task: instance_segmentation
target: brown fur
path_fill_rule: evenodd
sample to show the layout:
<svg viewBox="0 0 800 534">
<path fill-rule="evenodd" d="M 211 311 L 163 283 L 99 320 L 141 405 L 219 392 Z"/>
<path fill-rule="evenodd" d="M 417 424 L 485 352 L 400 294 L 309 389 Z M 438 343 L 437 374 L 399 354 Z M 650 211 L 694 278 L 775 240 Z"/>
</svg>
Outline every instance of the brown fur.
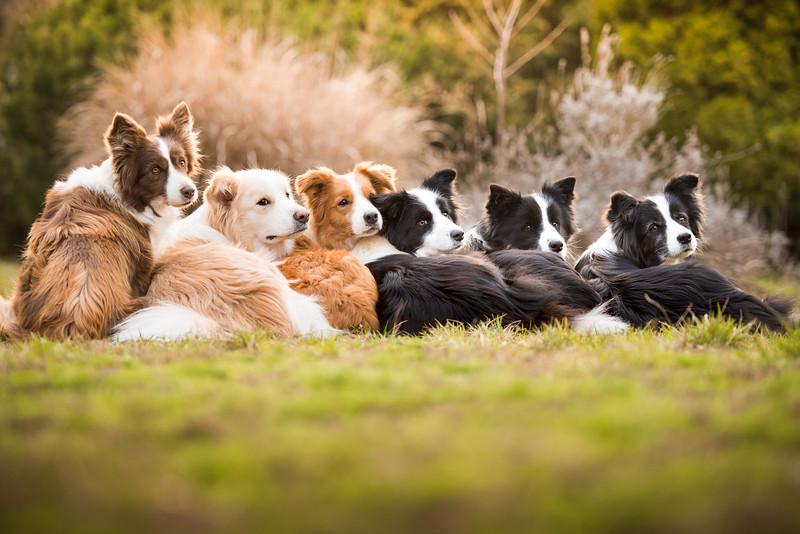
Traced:
<svg viewBox="0 0 800 534">
<path fill-rule="evenodd" d="M 20 329 L 55 338 L 80 337 L 100 338 L 106 336 L 110 328 L 136 308 L 137 298 L 144 294 L 148 286 L 152 264 L 152 253 L 147 230 L 118 201 L 82 188 L 64 193 L 52 190 L 48 193 L 43 214 L 32 225 L 12 305 Z"/>
<path fill-rule="evenodd" d="M 115 173 L 113 187 L 122 202 L 106 194 L 79 187 L 63 191 L 52 189 L 47 194 L 43 212 L 31 227 L 21 270 L 11 302 L 11 326 L 6 318 L 2 331 L 18 337 L 28 332 L 55 338 L 81 337 L 96 338 L 105 337 L 112 326 L 136 309 L 149 284 L 153 264 L 152 251 L 148 229 L 135 218 L 130 210 L 141 211 L 164 194 L 167 163 L 158 150 L 156 140 L 148 136 L 143 128 L 127 115 L 117 114 L 106 133 L 105 142 Z M 171 148 L 172 162 L 190 176 L 199 171 L 196 141 L 191 114 L 185 103 L 180 103 L 169 117 L 159 119 L 158 128 Z M 162 172 L 152 172 L 155 165 Z"/>
<path fill-rule="evenodd" d="M 275 278 L 280 276 L 275 267 L 250 252 L 228 245 L 194 240 L 186 240 L 174 245 L 165 251 L 155 269 L 146 299 L 148 305 L 163 302 L 180 304 L 213 319 L 228 331 L 262 328 L 277 336 L 288 337 L 293 335 L 291 323 L 283 307 Z"/>
<path fill-rule="evenodd" d="M 344 177 L 325 167 L 308 171 L 295 179 L 295 187 L 298 194 L 304 201 L 310 212 L 310 226 L 319 245 L 326 249 L 351 249 L 354 244 L 350 219 L 353 202 L 351 189 Z M 395 190 L 395 170 L 390 166 L 365 162 L 356 165 L 352 172 L 359 184 L 361 193 L 367 198 L 371 195 L 389 193 Z M 341 199 L 347 199 L 349 204 L 343 207 L 337 206 Z"/>
<path fill-rule="evenodd" d="M 323 250 L 306 238 L 297 240 L 296 250 L 280 264 L 279 269 L 290 282 L 293 289 L 307 295 L 315 296 L 323 307 L 332 326 L 339 329 L 366 328 L 377 330 L 380 324 L 374 307 L 378 297 L 377 287 L 373 277 L 367 267 L 351 254 L 343 250 Z"/>
</svg>

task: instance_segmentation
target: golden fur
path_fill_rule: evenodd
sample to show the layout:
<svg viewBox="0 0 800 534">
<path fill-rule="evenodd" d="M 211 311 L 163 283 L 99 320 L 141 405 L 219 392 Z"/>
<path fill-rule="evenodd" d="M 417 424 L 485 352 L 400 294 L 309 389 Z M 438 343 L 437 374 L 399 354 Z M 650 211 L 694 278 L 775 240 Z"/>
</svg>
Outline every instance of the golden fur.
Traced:
<svg viewBox="0 0 800 534">
<path fill-rule="evenodd" d="M 368 199 L 370 195 L 390 193 L 395 190 L 396 171 L 391 166 L 364 162 L 356 165 L 351 173 L 340 175 L 325 167 L 310 170 L 295 179 L 295 187 L 299 196 L 303 199 L 310 212 L 310 226 L 317 243 L 324 249 L 352 249 L 356 239 L 351 224 L 351 211 L 354 205 L 353 193 L 348 178 L 352 177 L 356 182 L 363 196 Z M 340 206 L 339 201 L 347 200 L 346 206 Z"/>
<path fill-rule="evenodd" d="M 315 297 L 324 310 L 327 318 L 332 326 L 339 329 L 368 328 L 377 329 L 379 324 L 374 305 L 378 297 L 375 281 L 368 269 L 352 255 L 343 250 L 331 251 L 322 249 L 303 237 L 280 242 L 271 247 L 271 252 L 278 251 L 271 259 L 283 259 L 278 268 L 290 282 L 292 288 L 300 293 Z M 204 195 L 209 212 L 209 224 L 232 242 L 248 250 L 257 252 L 262 250 L 251 233 L 245 231 L 250 225 L 244 223 L 248 210 L 254 209 L 256 199 L 266 193 L 250 183 L 241 181 L 233 171 L 222 169 L 214 175 Z"/>
<path fill-rule="evenodd" d="M 278 280 L 281 276 L 273 266 L 250 252 L 229 245 L 190 239 L 172 245 L 164 252 L 154 270 L 151 283 L 146 297 L 147 305 L 165 302 L 183 305 L 214 320 L 225 330 L 231 331 L 263 328 L 274 335 L 288 337 L 293 335 L 292 326 L 281 301 Z"/>
</svg>

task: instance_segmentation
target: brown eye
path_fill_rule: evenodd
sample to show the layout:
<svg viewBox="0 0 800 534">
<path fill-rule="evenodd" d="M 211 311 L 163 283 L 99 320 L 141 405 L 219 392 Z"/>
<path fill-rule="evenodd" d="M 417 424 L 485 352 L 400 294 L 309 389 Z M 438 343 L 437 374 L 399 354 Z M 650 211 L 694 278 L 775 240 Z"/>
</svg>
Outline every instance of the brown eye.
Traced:
<svg viewBox="0 0 800 534">
<path fill-rule="evenodd" d="M 560 226 L 558 222 L 552 222 L 551 225 L 557 230 L 558 230 Z"/>
<path fill-rule="evenodd" d="M 417 224 L 420 226 L 427 226 L 428 222 L 426 219 L 420 219 Z"/>
<path fill-rule="evenodd" d="M 349 203 L 348 199 L 344 198 L 338 202 L 338 206 L 343 207 L 349 204 Z"/>
<path fill-rule="evenodd" d="M 270 201 L 266 198 L 262 198 L 258 200 L 257 205 L 260 206 L 266 206 L 270 204 Z"/>
<path fill-rule="evenodd" d="M 179 166 L 182 168 L 186 167 L 186 160 L 184 159 L 180 159 L 179 162 Z"/>
<path fill-rule="evenodd" d="M 679 216 L 678 221 L 681 224 L 686 224 L 687 222 L 687 218 L 684 216 Z"/>
<path fill-rule="evenodd" d="M 157 174 L 161 172 L 161 169 L 159 168 L 160 167 L 154 166 L 151 171 L 152 173 Z"/>
<path fill-rule="evenodd" d="M 650 225 L 650 226 L 648 229 L 649 232 L 654 232 L 659 230 L 659 225 L 654 223 Z"/>
</svg>

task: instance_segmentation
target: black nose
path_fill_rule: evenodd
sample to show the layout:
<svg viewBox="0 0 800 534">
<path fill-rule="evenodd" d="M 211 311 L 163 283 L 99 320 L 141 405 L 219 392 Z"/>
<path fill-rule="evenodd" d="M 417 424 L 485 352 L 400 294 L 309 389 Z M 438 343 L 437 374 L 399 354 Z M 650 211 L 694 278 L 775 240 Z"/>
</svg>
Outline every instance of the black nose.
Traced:
<svg viewBox="0 0 800 534">
<path fill-rule="evenodd" d="M 305 223 L 308 222 L 309 218 L 309 213 L 306 211 L 298 211 L 294 213 L 294 220 L 301 223 Z"/>
<path fill-rule="evenodd" d="M 364 215 L 364 221 L 368 224 L 372 225 L 377 223 L 378 219 L 378 213 L 376 212 L 370 212 L 365 214 Z"/>
<path fill-rule="evenodd" d="M 558 253 L 561 252 L 564 246 L 564 243 L 560 241 L 549 241 L 548 245 L 551 251 Z"/>
<path fill-rule="evenodd" d="M 688 233 L 683 233 L 678 236 L 677 239 L 679 243 L 685 245 L 689 245 L 691 242 L 692 235 Z"/>
<path fill-rule="evenodd" d="M 451 231 L 450 235 L 453 240 L 457 242 L 461 242 L 463 240 L 464 236 L 464 231 L 459 229 L 460 230 L 455 230 Z"/>
<path fill-rule="evenodd" d="M 185 186 L 180 189 L 180 192 L 185 199 L 191 199 L 194 195 L 196 191 L 195 187 L 191 186 Z"/>
</svg>

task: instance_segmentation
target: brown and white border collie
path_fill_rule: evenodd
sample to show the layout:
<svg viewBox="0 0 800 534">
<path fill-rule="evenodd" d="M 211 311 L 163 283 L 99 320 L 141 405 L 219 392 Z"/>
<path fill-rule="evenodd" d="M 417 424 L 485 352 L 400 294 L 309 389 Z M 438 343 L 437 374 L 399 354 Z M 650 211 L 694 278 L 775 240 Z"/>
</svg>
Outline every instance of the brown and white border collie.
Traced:
<svg viewBox="0 0 800 534">
<path fill-rule="evenodd" d="M 147 291 L 153 262 L 153 243 L 157 243 L 164 231 L 179 215 L 179 209 L 193 202 L 198 194 L 192 179 L 200 172 L 198 146 L 191 113 L 186 103 L 180 103 L 169 116 L 158 118 L 155 134 L 149 135 L 132 117 L 117 113 L 104 137 L 109 157 L 98 166 L 76 169 L 64 181 L 57 181 L 47 194 L 43 211 L 30 230 L 21 270 L 11 305 L 15 333 L 33 333 L 55 338 L 79 337 L 98 338 L 106 336 L 110 328 L 137 307 L 137 299 Z"/>
</svg>

